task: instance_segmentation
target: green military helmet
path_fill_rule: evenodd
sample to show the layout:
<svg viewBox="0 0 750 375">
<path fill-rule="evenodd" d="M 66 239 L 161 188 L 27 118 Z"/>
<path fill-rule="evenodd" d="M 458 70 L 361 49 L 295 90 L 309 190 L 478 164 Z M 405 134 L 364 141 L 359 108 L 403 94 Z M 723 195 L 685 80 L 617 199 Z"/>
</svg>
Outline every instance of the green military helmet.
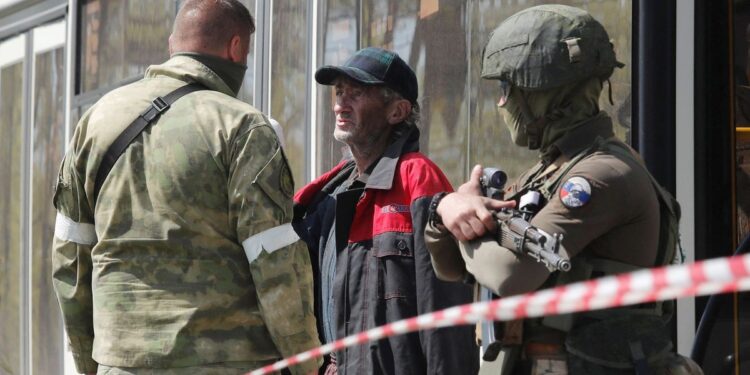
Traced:
<svg viewBox="0 0 750 375">
<path fill-rule="evenodd" d="M 496 79 L 508 82 L 514 86 L 529 90 L 545 90 L 576 82 L 586 78 L 597 76 L 604 80 L 612 74 L 614 67 L 625 66 L 616 60 L 614 49 L 607 33 L 603 26 L 584 10 L 564 5 L 543 5 L 526 9 L 513 15 L 504 21 L 492 32 L 483 53 L 482 77 L 486 79 Z"/>
</svg>

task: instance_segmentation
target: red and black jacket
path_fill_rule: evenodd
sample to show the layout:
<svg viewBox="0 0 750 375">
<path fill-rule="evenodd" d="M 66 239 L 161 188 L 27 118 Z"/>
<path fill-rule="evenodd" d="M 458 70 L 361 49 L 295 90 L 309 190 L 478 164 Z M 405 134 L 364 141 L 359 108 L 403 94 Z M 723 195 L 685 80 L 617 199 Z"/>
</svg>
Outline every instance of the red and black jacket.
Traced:
<svg viewBox="0 0 750 375">
<path fill-rule="evenodd" d="M 322 338 L 325 342 L 322 306 L 329 306 L 328 320 L 334 328 L 332 336 L 337 339 L 391 322 L 460 304 L 472 302 L 472 289 L 467 285 L 440 281 L 435 276 L 424 240 L 424 231 L 428 218 L 428 207 L 432 196 L 439 192 L 452 190 L 449 182 L 437 166 L 418 151 L 419 130 L 414 128 L 390 145 L 366 178 L 357 177 L 353 160 L 344 161 L 322 176 L 301 189 L 295 196 L 295 230 L 308 245 L 315 269 L 316 283 L 316 313 Z M 337 352 L 337 367 L 340 374 L 469 374 L 478 372 L 478 356 L 473 325 L 424 331 L 389 338 Z M 335 251 L 335 260 L 326 266 L 323 261 L 327 251 Z M 322 304 L 323 295 L 329 295 L 332 303 Z"/>
</svg>

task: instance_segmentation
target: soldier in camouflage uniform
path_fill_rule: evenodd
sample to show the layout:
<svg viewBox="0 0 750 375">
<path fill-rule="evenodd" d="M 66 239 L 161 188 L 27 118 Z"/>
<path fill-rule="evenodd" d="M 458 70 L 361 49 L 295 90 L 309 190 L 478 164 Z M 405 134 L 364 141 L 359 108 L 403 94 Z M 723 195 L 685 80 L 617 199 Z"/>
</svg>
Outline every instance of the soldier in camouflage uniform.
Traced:
<svg viewBox="0 0 750 375">
<path fill-rule="evenodd" d="M 320 345 L 313 312 L 311 259 L 291 228 L 293 183 L 287 161 L 268 119 L 253 107 L 235 98 L 242 82 L 254 22 L 248 10 L 236 0 L 189 0 L 180 8 L 169 43 L 171 58 L 165 63 L 148 68 L 144 79 L 106 94 L 81 118 L 61 167 L 54 200 L 57 213 L 54 249 L 54 283 L 78 372 L 117 374 L 239 374 Z M 208 89 L 187 94 L 136 137 L 115 163 L 96 198 L 94 192 L 95 178 L 104 154 L 115 138 L 156 98 L 192 82 L 199 82 Z M 295 373 L 314 373 L 321 364 L 311 361 L 291 369 Z"/>
<path fill-rule="evenodd" d="M 679 207 L 669 193 L 656 183 L 635 151 L 614 137 L 611 118 L 599 109 L 598 102 L 603 86 L 619 63 L 605 29 L 584 10 L 562 5 L 546 5 L 527 9 L 508 18 L 493 32 L 484 50 L 482 72 L 483 79 L 499 80 L 500 98 L 498 104 L 515 144 L 540 152 L 540 162 L 519 177 L 505 192 L 506 202 L 481 197 L 479 179 L 482 174 L 481 166 L 474 167 L 470 181 L 460 187 L 457 193 L 433 197 L 430 225 L 426 228 L 426 240 L 438 278 L 461 281 L 469 273 L 481 284 L 502 297 L 600 276 L 667 264 L 674 256 Z M 666 323 L 671 313 L 667 304 L 647 304 L 598 312 L 530 320 L 498 328 L 494 349 L 505 352 L 503 374 L 697 374 L 701 370 L 687 359 L 674 355 Z M 527 255 L 515 253 L 499 245 L 493 236 L 483 237 L 497 229 L 490 211 L 515 206 L 520 198 L 530 191 L 543 197 L 540 208 L 531 219 L 532 225 L 549 233 L 563 234 L 562 252 L 571 256 L 573 269 L 568 273 L 553 272 Z M 460 241 L 458 248 L 450 234 Z"/>
</svg>

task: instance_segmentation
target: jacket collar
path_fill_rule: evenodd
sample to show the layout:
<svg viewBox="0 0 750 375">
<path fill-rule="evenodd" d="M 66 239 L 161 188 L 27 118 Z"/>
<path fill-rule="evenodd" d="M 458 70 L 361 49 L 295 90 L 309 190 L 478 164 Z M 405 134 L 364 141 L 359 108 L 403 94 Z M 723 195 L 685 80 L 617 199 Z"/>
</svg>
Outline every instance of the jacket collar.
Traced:
<svg viewBox="0 0 750 375">
<path fill-rule="evenodd" d="M 397 165 L 401 155 L 419 150 L 419 129 L 413 126 L 409 131 L 404 132 L 389 145 L 381 158 L 376 162 L 374 166 L 367 169 L 370 173 L 365 176 L 361 176 L 360 181 L 366 181 L 366 188 L 387 190 L 391 189 Z M 343 181 L 354 178 L 356 171 L 356 166 L 350 155 L 331 170 L 327 172 L 302 188 L 295 195 L 293 200 L 296 204 L 295 215 L 301 214 L 296 210 L 303 210 L 317 201 L 317 196 L 322 193 L 331 194 Z"/>
<path fill-rule="evenodd" d="M 608 139 L 614 136 L 612 120 L 606 113 L 600 111 L 600 115 L 596 116 L 577 127 L 573 129 L 553 144 L 550 151 L 542 156 L 542 159 L 550 163 L 562 156 L 571 160 L 574 156 L 590 147 L 595 141 L 598 138 Z"/>
<path fill-rule="evenodd" d="M 377 161 L 375 166 L 367 178 L 366 188 L 371 189 L 389 190 L 392 187 L 397 165 L 401 156 L 407 153 L 419 151 L 419 143 L 420 131 L 416 126 L 412 126 L 411 128 L 404 132 L 387 147 L 382 157 Z"/>
<path fill-rule="evenodd" d="M 186 82 L 197 82 L 202 84 L 212 90 L 218 91 L 230 96 L 236 97 L 236 95 L 221 77 L 205 65 L 190 56 L 184 55 L 175 55 L 165 62 L 159 65 L 152 65 L 146 71 L 145 78 L 153 78 L 159 76 L 165 76 Z"/>
</svg>

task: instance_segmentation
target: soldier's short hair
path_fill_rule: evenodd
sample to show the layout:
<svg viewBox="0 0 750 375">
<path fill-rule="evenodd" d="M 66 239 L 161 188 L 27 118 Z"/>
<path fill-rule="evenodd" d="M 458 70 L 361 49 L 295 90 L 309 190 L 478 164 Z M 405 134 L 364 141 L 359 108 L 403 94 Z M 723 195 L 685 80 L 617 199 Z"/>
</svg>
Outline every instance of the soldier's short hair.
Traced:
<svg viewBox="0 0 750 375">
<path fill-rule="evenodd" d="M 255 32 L 255 26 L 254 19 L 247 8 L 237 0 L 188 0 L 183 3 L 178 13 L 174 24 L 173 33 L 182 39 L 198 39 L 205 45 L 224 45 L 232 36 L 237 35 L 248 41 L 250 36 Z"/>
</svg>

